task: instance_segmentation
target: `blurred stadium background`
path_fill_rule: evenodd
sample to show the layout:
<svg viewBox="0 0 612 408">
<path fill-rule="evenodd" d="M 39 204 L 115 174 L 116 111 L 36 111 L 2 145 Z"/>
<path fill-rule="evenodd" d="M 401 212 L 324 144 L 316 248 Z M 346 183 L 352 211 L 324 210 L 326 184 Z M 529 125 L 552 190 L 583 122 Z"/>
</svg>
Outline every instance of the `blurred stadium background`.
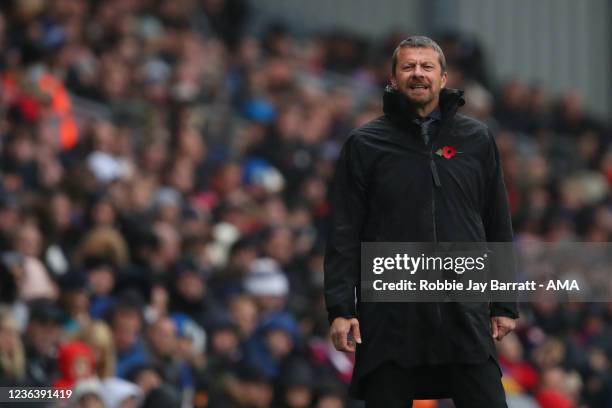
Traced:
<svg viewBox="0 0 612 408">
<path fill-rule="evenodd" d="M 612 2 L 605 0 L 488 1 L 484 0 L 381 1 L 263 0 L 12 0 L 0 4 L 0 384 L 75 387 L 74 406 L 323 407 L 361 406 L 345 397 L 353 357 L 335 351 L 329 342 L 322 292 L 322 260 L 329 214 L 329 185 L 335 159 L 349 130 L 381 113 L 381 96 L 394 46 L 409 34 L 427 34 L 440 41 L 449 62 L 450 86 L 466 90 L 467 105 L 462 110 L 494 128 L 503 161 L 517 241 L 609 241 L 612 236 L 612 129 Z M 519 328 L 498 346 L 510 408 L 612 407 L 612 303 L 525 304 Z M 420 401 L 414 407 L 452 407 L 449 401 Z"/>
</svg>

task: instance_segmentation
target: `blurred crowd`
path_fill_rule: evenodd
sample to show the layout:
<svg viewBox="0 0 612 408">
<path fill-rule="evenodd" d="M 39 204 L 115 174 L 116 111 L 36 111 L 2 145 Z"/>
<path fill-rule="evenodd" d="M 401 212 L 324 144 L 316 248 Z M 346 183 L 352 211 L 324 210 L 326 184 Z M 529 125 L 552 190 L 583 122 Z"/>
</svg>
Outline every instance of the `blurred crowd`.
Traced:
<svg viewBox="0 0 612 408">
<path fill-rule="evenodd" d="M 322 293 L 324 248 L 330 213 L 329 187 L 335 160 L 349 131 L 382 113 L 382 90 L 389 77 L 391 54 L 396 44 L 410 33 L 397 32 L 376 43 L 347 32 L 316 32 L 299 37 L 280 21 L 271 21 L 257 31 L 250 26 L 256 5 L 240 0 L 27 0 L 0 2 L 0 384 L 73 388 L 74 396 L 64 405 L 79 407 L 327 407 L 360 406 L 346 396 L 354 356 L 336 351 L 328 338 L 328 325 Z M 501 84 L 488 77 L 484 51 L 477 41 L 459 33 L 437 35 L 449 63 L 449 87 L 464 89 L 467 104 L 461 109 L 493 128 L 502 157 L 517 241 L 609 241 L 612 236 L 612 157 L 610 124 L 590 116 L 576 92 L 551 96 L 543 86 L 509 79 Z M 612 303 L 549 303 L 523 304 L 519 329 L 498 345 L 510 407 L 612 407 Z M 449 407 L 449 402 L 421 401 L 415 407 Z"/>
</svg>

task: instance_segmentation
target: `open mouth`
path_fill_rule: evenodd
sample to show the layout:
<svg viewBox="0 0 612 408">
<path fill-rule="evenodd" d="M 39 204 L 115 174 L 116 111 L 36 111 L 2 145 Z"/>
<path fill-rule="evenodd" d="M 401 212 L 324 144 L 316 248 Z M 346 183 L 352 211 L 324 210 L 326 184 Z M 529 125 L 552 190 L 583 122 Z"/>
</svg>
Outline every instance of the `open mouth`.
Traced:
<svg viewBox="0 0 612 408">
<path fill-rule="evenodd" d="M 426 85 L 422 84 L 413 84 L 408 87 L 413 90 L 423 89 L 424 90 L 429 88 Z"/>
</svg>

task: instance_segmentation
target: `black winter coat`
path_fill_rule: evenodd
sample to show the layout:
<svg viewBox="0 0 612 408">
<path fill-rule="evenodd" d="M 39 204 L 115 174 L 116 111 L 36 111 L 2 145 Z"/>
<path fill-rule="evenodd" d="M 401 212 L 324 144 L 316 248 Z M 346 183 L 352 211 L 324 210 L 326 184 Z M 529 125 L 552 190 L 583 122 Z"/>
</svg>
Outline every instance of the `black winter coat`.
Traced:
<svg viewBox="0 0 612 408">
<path fill-rule="evenodd" d="M 415 112 L 403 95 L 387 87 L 384 96 L 384 115 L 352 131 L 344 145 L 337 165 L 333 189 L 332 226 L 328 240 L 325 259 L 325 298 L 330 321 L 339 316 L 359 318 L 362 341 L 357 347 L 351 394 L 358 398 L 363 396 L 361 379 L 382 363 L 390 359 L 405 367 L 432 366 L 453 363 L 481 363 L 492 357 L 497 362 L 490 327 L 490 316 L 518 317 L 516 303 L 360 303 L 360 242 L 508 242 L 512 240 L 512 230 L 507 198 L 497 149 L 493 136 L 485 124 L 456 112 L 463 103 L 463 91 L 443 89 L 440 95 L 441 122 L 437 133 L 427 145 L 421 139 L 419 126 L 414 123 Z M 432 386 L 421 389 L 418 396 L 432 398 L 448 397 L 445 384 L 439 384 L 433 379 Z M 450 158 L 441 157 L 439 149 L 445 146 L 455 147 L 458 153 Z"/>
</svg>

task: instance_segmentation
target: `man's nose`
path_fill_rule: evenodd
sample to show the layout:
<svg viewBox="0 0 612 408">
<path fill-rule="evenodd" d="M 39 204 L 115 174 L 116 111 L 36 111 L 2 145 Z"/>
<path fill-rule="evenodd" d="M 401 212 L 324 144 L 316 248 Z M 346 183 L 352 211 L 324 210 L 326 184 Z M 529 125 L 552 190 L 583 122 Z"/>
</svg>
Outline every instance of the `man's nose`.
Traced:
<svg viewBox="0 0 612 408">
<path fill-rule="evenodd" d="M 424 71 L 421 66 L 417 64 L 414 69 L 413 74 L 416 76 L 423 76 L 424 72 Z"/>
</svg>

